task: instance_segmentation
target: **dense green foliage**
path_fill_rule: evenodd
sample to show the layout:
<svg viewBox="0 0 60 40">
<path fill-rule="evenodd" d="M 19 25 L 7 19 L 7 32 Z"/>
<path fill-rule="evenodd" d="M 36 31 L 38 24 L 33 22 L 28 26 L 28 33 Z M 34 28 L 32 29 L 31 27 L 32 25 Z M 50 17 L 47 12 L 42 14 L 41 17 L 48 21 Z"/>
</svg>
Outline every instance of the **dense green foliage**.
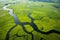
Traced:
<svg viewBox="0 0 60 40">
<path fill-rule="evenodd" d="M 59 31 L 60 31 L 60 10 L 59 12 L 60 8 L 59 6 L 59 9 L 54 6 L 58 6 L 59 4 L 50 3 L 40 2 L 30 2 L 30 8 L 29 8 L 27 3 L 13 4 L 11 4 L 13 5 L 9 7 L 12 8 L 14 10 L 14 14 L 17 15 L 18 19 L 22 22 L 31 22 L 31 18 L 30 20 L 27 15 L 29 14 L 27 13 L 31 13 L 32 18 L 36 19 L 34 21 L 34 22 L 37 26 L 39 29 L 39 30 L 46 32 L 47 32 L 53 29 Z M 48 35 L 41 34 L 34 31 L 33 32 L 35 38 L 33 39 L 38 40 L 41 38 L 41 37 L 47 40 L 53 40 L 51 39 L 56 40 L 60 40 L 60 39 L 57 38 L 60 38 L 60 35 L 53 33 L 52 33 Z M 30 32 L 33 30 L 30 25 L 27 25 L 25 26 L 27 31 Z M 21 31 L 19 31 L 18 35 L 20 35 Z M 30 40 L 32 39 L 29 37 L 28 39 Z M 18 40 L 20 39 L 19 37 Z M 23 40 L 22 38 L 21 40 Z M 43 27 L 43 30 L 42 29 Z M 22 31 L 22 33 L 23 33 L 23 32 Z M 40 35 L 40 36 L 39 37 L 39 35 Z M 29 38 L 30 38 L 30 39 L 29 39 Z"/>
<path fill-rule="evenodd" d="M 28 3 L 23 3 L 22 1 L 21 3 L 16 3 L 16 4 L 13 4 L 9 7 L 7 7 L 13 9 L 14 13 L 18 17 L 19 21 L 21 21 L 21 22 L 29 22 L 30 23 L 31 22 L 31 19 L 27 16 L 28 15 L 28 13 L 31 13 L 31 17 L 34 18 L 35 20 L 34 20 L 34 23 L 36 24 L 39 30 L 43 31 L 43 32 L 47 32 L 53 29 L 56 30 L 60 32 L 60 4 L 57 4 L 57 3 L 51 3 L 49 2 L 48 4 L 47 2 L 28 2 Z M 5 10 L 3 10 L 3 8 L 2 8 L 4 6 L 4 4 L 0 4 L 0 40 L 5 40 L 6 37 L 6 35 L 10 28 L 11 29 L 16 24 L 14 23 L 14 18 L 8 14 L 9 11 L 5 11 Z M 53 39 L 53 40 L 60 40 L 60 34 L 57 34 L 57 33 L 51 33 L 51 34 L 45 35 L 45 34 L 39 33 L 32 28 L 30 25 L 24 25 L 26 30 L 29 32 L 34 31 L 32 33 L 34 37 L 34 40 L 40 40 L 41 38 L 43 38 L 43 40 L 52 40 Z M 31 40 L 31 35 L 25 32 L 23 29 L 21 25 L 18 25 L 10 32 L 10 37 L 9 38 L 10 40 L 25 40 L 28 39 L 28 40 Z M 23 37 L 18 37 L 16 36 L 17 33 L 19 36 L 21 36 L 21 35 L 28 35 L 24 38 L 24 36 Z M 31 4 L 28 6 L 28 3 Z M 42 1 L 42 0 L 41 0 Z M 44 0 L 43 1 L 44 1 Z M 56 1 L 57 2 L 57 1 Z M 28 37 L 27 37 L 28 36 Z"/>
</svg>

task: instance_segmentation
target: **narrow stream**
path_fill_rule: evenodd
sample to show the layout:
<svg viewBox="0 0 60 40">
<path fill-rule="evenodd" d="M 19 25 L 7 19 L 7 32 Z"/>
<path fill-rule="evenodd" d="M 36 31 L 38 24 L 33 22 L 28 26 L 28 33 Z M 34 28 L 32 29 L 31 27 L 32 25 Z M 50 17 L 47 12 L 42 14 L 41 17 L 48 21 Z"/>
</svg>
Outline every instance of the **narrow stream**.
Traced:
<svg viewBox="0 0 60 40">
<path fill-rule="evenodd" d="M 20 23 L 16 15 L 14 14 L 12 9 L 6 8 L 12 5 L 10 4 L 8 4 L 3 7 L 4 10 L 8 10 L 11 17 L 12 16 L 13 17 L 16 24 L 20 24 Z"/>
<path fill-rule="evenodd" d="M 23 29 L 27 34 L 31 34 L 32 38 L 31 40 L 33 40 L 33 34 L 31 32 L 27 32 L 27 31 L 24 26 L 25 24 L 19 21 L 16 15 L 14 14 L 12 9 L 6 8 L 12 5 L 10 4 L 8 4 L 3 7 L 4 10 L 8 10 L 9 11 L 9 15 L 13 17 L 16 24 L 16 25 L 9 29 L 6 35 L 6 36 L 5 40 L 9 40 L 10 33 L 17 25 L 21 25 Z M 22 37 L 23 36 L 19 36 L 15 35 L 18 37 Z"/>
<path fill-rule="evenodd" d="M 24 25 L 30 25 L 33 29 L 34 30 L 37 32 L 44 34 L 46 34 L 55 33 L 60 34 L 60 32 L 53 29 L 47 32 L 44 32 L 38 29 L 37 25 L 34 23 L 34 19 L 30 16 L 30 13 L 28 13 L 27 17 L 31 19 L 31 22 L 23 22 L 19 21 L 17 16 L 14 14 L 12 9 L 6 8 L 12 5 L 10 4 L 8 4 L 3 7 L 4 10 L 8 10 L 9 11 L 9 15 L 13 17 L 16 24 L 15 26 L 14 26 L 10 29 L 8 31 L 6 35 L 6 39 L 4 40 L 9 40 L 10 32 L 18 25 L 22 26 L 23 29 L 26 33 L 31 35 L 32 37 L 32 39 L 30 40 L 34 40 L 34 34 L 33 36 L 32 32 L 29 32 L 26 30 Z M 21 36 L 16 35 L 16 36 L 21 37 Z"/>
</svg>

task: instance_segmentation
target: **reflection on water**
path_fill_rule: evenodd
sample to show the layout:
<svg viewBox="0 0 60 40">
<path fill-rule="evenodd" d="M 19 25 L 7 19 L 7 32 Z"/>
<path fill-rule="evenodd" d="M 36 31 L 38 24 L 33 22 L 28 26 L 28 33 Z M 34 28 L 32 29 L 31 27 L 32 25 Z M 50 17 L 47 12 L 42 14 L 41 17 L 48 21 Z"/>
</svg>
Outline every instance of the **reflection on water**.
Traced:
<svg viewBox="0 0 60 40">
<path fill-rule="evenodd" d="M 13 10 L 6 7 L 10 6 L 10 4 L 8 4 L 3 7 L 4 10 L 8 10 L 10 15 L 14 17 L 14 20 L 16 24 L 19 24 L 19 21 L 16 15 L 14 15 Z"/>
</svg>

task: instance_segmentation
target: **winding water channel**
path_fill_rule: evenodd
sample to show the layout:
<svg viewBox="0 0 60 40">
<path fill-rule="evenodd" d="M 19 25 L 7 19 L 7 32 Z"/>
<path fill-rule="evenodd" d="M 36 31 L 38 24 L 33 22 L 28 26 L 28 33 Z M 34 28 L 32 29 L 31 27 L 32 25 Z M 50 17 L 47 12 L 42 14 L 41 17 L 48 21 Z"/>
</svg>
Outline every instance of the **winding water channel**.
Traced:
<svg viewBox="0 0 60 40">
<path fill-rule="evenodd" d="M 60 32 L 55 30 L 51 30 L 47 32 L 44 32 L 38 29 L 37 25 L 34 23 L 34 19 L 30 16 L 32 14 L 28 13 L 27 18 L 28 16 L 31 20 L 31 22 L 20 22 L 22 21 L 18 20 L 18 17 L 14 14 L 13 9 L 6 8 L 12 5 L 10 4 L 8 4 L 3 7 L 4 10 L 8 10 L 9 11 L 9 15 L 13 17 L 16 24 L 15 26 L 14 26 L 10 29 L 8 31 L 6 35 L 6 36 L 5 40 L 9 40 L 10 34 L 11 31 L 18 25 L 22 26 L 23 29 L 26 33 L 31 35 L 32 37 L 32 39 L 30 40 L 34 40 L 34 37 L 32 33 L 34 31 L 30 32 L 29 32 L 26 30 L 24 25 L 30 25 L 35 31 L 40 33 L 45 34 L 55 33 L 60 34 Z M 22 37 L 20 36 L 19 36 L 16 34 L 17 37 Z"/>
<path fill-rule="evenodd" d="M 7 34 L 6 34 L 6 39 L 5 40 L 9 40 L 10 33 L 17 25 L 21 25 L 23 27 L 23 29 L 27 33 L 32 35 L 32 40 L 33 40 L 33 34 L 31 32 L 27 32 L 27 30 L 24 28 L 24 25 L 25 23 L 23 23 L 18 20 L 17 16 L 14 14 L 12 9 L 6 8 L 12 4 L 7 4 L 7 5 L 5 5 L 3 8 L 4 10 L 8 10 L 9 11 L 9 15 L 13 17 L 16 24 L 15 26 L 12 27 L 11 29 L 9 29 L 9 31 L 7 32 Z M 21 36 L 17 36 L 17 34 L 16 35 L 17 37 L 21 37 Z M 29 24 L 26 22 L 26 24 Z M 22 36 L 23 36 L 23 35 Z"/>
<path fill-rule="evenodd" d="M 16 15 L 14 14 L 12 9 L 6 8 L 12 5 L 10 4 L 8 4 L 3 7 L 4 10 L 8 10 L 11 17 L 12 16 L 13 17 L 16 24 L 19 24 L 20 23 Z"/>
</svg>

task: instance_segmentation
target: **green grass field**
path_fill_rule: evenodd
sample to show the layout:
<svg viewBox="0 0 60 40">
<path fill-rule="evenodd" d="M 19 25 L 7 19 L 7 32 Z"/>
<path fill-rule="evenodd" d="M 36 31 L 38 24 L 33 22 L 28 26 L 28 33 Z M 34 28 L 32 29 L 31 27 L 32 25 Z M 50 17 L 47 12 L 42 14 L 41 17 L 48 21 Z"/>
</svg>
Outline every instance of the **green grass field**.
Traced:
<svg viewBox="0 0 60 40">
<path fill-rule="evenodd" d="M 56 4 L 56 3 L 46 3 L 46 2 L 29 2 L 30 5 L 30 8 L 28 7 L 28 3 L 16 3 L 16 4 L 13 4 L 10 7 L 7 7 L 13 9 L 14 13 L 18 17 L 19 21 L 21 21 L 21 22 L 31 22 L 31 19 L 27 16 L 28 15 L 28 13 L 31 13 L 31 16 L 32 18 L 36 19 L 34 20 L 34 23 L 36 24 L 39 30 L 43 31 L 43 32 L 47 32 L 53 29 L 56 30 L 60 32 L 60 11 L 59 10 L 60 10 L 60 4 Z M 6 34 L 9 29 L 16 24 L 14 23 L 13 17 L 10 16 L 8 13 L 8 11 L 5 11 L 1 8 L 2 6 L 5 6 L 1 4 L 0 4 L 0 40 L 5 40 Z M 34 40 L 40 40 L 40 39 L 42 40 L 60 40 L 60 34 L 53 33 L 46 35 L 44 34 L 36 32 L 30 25 L 25 25 L 25 29 L 29 32 L 33 31 L 32 33 L 34 35 Z M 10 33 L 10 40 L 26 40 L 26 38 L 29 40 L 31 40 L 31 35 L 25 32 L 23 29 L 22 26 L 20 26 L 20 25 L 16 26 L 16 28 L 13 29 Z M 18 35 L 27 35 L 28 36 L 28 38 L 27 37 L 25 38 L 24 37 L 16 37 L 16 35 L 15 34 L 18 34 Z M 58 8 L 55 7 L 57 6 Z M 43 39 L 41 39 L 42 37 Z M 43 29 L 42 28 L 43 28 Z M 33 30 L 34 30 L 34 31 Z"/>
</svg>

